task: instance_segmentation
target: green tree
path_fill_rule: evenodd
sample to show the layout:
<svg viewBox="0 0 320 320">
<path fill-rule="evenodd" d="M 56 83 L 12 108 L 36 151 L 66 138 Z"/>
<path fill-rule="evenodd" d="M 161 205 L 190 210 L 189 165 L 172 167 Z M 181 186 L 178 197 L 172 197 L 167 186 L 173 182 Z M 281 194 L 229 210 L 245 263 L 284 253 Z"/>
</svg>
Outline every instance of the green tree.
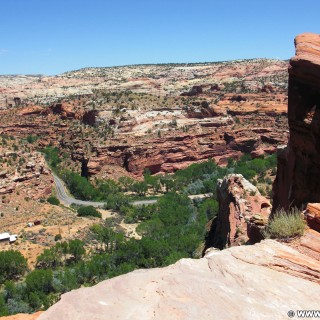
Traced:
<svg viewBox="0 0 320 320">
<path fill-rule="evenodd" d="M 98 190 L 96 190 L 92 184 L 84 177 L 83 177 L 76 173 L 67 170 L 62 172 L 62 178 L 65 182 L 70 191 L 76 198 L 84 200 L 94 200 L 98 198 L 99 194 Z"/>
<path fill-rule="evenodd" d="M 7 280 L 14 279 L 16 279 L 23 275 L 27 269 L 27 261 L 24 257 L 19 251 L 9 250 L 7 251 L 1 251 L 0 254 L 0 283 L 2 283 Z"/>
<path fill-rule="evenodd" d="M 83 242 L 77 239 L 73 240 L 70 240 L 68 243 L 68 253 L 70 253 L 74 258 L 76 262 L 80 261 L 82 257 L 85 253 L 84 244 Z"/>
<path fill-rule="evenodd" d="M 100 212 L 95 208 L 92 206 L 82 206 L 77 210 L 78 216 L 83 217 L 91 216 L 101 218 L 102 216 Z"/>
<path fill-rule="evenodd" d="M 199 208 L 200 215 L 201 214 L 205 215 L 205 216 L 207 220 L 211 220 L 213 217 L 217 215 L 219 207 L 219 205 L 217 201 L 213 199 L 207 199 L 203 202 L 202 202 Z"/>
<path fill-rule="evenodd" d="M 148 189 L 148 186 L 146 182 L 137 182 L 135 183 L 134 183 L 132 187 L 133 191 L 139 195 L 140 196 L 144 196 L 146 193 Z"/>
<path fill-rule="evenodd" d="M 46 159 L 51 167 L 54 169 L 56 169 L 60 163 L 61 161 L 59 154 L 60 152 L 58 148 L 50 146 L 47 146 L 43 151 L 45 155 Z"/>
<path fill-rule="evenodd" d="M 37 265 L 36 263 L 37 268 L 46 269 L 50 269 L 48 268 L 54 269 L 61 265 L 61 258 L 55 247 L 54 247 L 50 249 L 45 249 L 44 252 L 37 257 Z"/>
<path fill-rule="evenodd" d="M 35 270 L 28 274 L 25 281 L 26 282 L 27 290 L 28 293 L 35 292 L 33 293 L 41 292 L 39 293 L 49 294 L 53 289 L 52 284 L 53 278 L 53 274 L 52 270 L 48 269 L 47 270 L 43 269 L 40 270 Z"/>
<path fill-rule="evenodd" d="M 134 183 L 134 180 L 133 179 L 129 177 L 123 176 L 124 177 L 120 177 L 118 181 L 122 185 L 123 191 L 129 191 L 131 187 Z"/>
</svg>

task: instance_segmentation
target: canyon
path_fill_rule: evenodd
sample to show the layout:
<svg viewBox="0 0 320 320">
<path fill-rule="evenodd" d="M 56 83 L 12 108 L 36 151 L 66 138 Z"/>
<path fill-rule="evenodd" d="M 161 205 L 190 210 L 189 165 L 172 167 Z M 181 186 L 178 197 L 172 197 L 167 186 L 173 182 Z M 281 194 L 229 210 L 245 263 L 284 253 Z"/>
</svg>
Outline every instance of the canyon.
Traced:
<svg viewBox="0 0 320 320">
<path fill-rule="evenodd" d="M 308 229 L 303 237 L 286 245 L 273 240 L 265 240 L 252 246 L 237 246 L 244 233 L 242 229 L 246 223 L 249 239 L 254 221 L 254 231 L 268 219 L 271 207 L 267 199 L 262 198 L 255 188 L 240 175 L 230 175 L 219 181 L 217 189 L 220 206 L 213 234 L 213 245 L 221 249 L 227 245 L 233 247 L 220 251 L 216 249 L 208 249 L 201 260 L 182 259 L 175 264 L 162 269 L 140 270 L 105 281 L 92 288 L 85 288 L 63 295 L 61 300 L 38 318 L 41 319 L 75 318 L 84 319 L 88 315 L 93 318 L 108 314 L 114 318 L 153 319 L 171 318 L 178 319 L 210 318 L 217 319 L 222 316 L 226 319 L 266 318 L 287 319 L 289 310 L 318 309 L 313 297 L 319 294 L 319 233 L 313 230 Z M 290 61 L 289 74 L 289 100 L 288 113 L 290 133 L 288 148 L 278 148 L 278 171 L 274 186 L 274 208 L 281 207 L 288 208 L 293 205 L 304 205 L 308 202 L 317 202 L 319 194 L 316 182 L 319 178 L 318 165 L 319 149 L 317 136 L 318 132 L 318 88 L 319 70 L 317 69 L 320 35 L 305 34 L 296 37 L 296 56 Z M 309 203 L 304 213 L 308 222 L 317 223 L 319 215 L 319 203 Z M 308 250 L 312 248 L 314 252 L 313 258 Z M 201 91 L 194 88 L 191 93 Z M 226 310 L 225 305 L 233 306 Z"/>
<path fill-rule="evenodd" d="M 22 137 L 34 135 L 40 138 L 36 143 L 40 148 L 50 144 L 55 146 L 68 155 L 70 168 L 79 172 L 84 176 L 116 179 L 123 174 L 139 179 L 146 168 L 153 174 L 170 173 L 194 163 L 212 158 L 220 165 L 226 165 L 229 158 L 237 159 L 244 153 L 251 153 L 254 157 L 274 153 L 278 144 L 287 144 L 286 102 L 287 104 L 285 72 L 287 65 L 284 61 L 259 59 L 200 65 L 179 65 L 133 66 L 114 68 L 85 69 L 39 80 L 14 78 L 3 78 L 1 95 L 3 101 L 17 98 L 15 104 L 3 103 L 1 113 L 0 134 Z M 56 94 L 54 102 L 48 91 L 50 86 L 66 92 L 62 95 Z M 86 84 L 86 92 L 82 91 L 80 83 Z M 155 90 L 161 84 L 162 90 Z M 120 73 L 122 78 L 116 78 Z"/>
<path fill-rule="evenodd" d="M 87 68 L 52 77 L 33 76 L 1 77 L 0 82 L 2 95 L 0 133 L 4 142 L 0 150 L 5 158 L 0 174 L 0 192 L 7 211 L 12 206 L 14 193 L 19 190 L 27 206 L 40 204 L 39 199 L 49 194 L 54 180 L 38 149 L 53 145 L 59 149 L 65 167 L 77 172 L 91 180 L 128 176 L 140 180 L 146 168 L 152 174 L 170 174 L 195 162 L 201 162 L 211 158 L 219 165 L 225 166 L 233 159 L 239 159 L 245 152 L 254 158 L 278 152 L 278 169 L 273 188 L 273 202 L 240 174 L 230 174 L 218 181 L 217 194 L 219 205 L 218 215 L 207 224 L 207 244 L 201 259 L 182 259 L 168 267 L 137 270 L 102 282 L 90 288 L 81 288 L 62 295 L 60 300 L 36 319 L 85 319 L 89 318 L 172 319 L 219 318 L 231 319 L 264 318 L 287 319 L 288 310 L 316 310 L 318 306 L 314 298 L 320 294 L 319 195 L 319 116 L 318 112 L 320 35 L 304 34 L 296 37 L 296 56 L 290 60 L 288 98 L 286 80 L 287 62 L 263 59 L 191 65 L 150 65 L 109 68 Z M 309 226 L 302 237 L 281 242 L 269 239 L 263 240 L 263 229 L 279 207 L 287 209 L 292 206 L 299 206 Z M 54 223 L 50 225 L 48 217 L 60 219 L 65 209 L 49 207 L 50 215 L 45 211 L 52 244 Z M 78 219 L 73 217 L 74 236 L 78 237 L 87 231 Z M 86 229 L 95 223 L 95 219 L 86 221 Z M 25 152 L 26 161 L 19 163 Z M 66 238 L 68 224 L 63 232 Z M 17 141 L 24 141 L 17 148 Z M 12 152 L 16 153 L 12 161 Z"/>
</svg>

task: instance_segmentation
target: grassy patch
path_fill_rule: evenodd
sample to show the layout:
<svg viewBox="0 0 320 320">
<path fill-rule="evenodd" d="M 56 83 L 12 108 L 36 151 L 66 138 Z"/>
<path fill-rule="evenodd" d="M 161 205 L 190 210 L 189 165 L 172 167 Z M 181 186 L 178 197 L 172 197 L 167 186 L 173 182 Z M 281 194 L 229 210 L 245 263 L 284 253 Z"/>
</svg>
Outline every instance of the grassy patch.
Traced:
<svg viewBox="0 0 320 320">
<path fill-rule="evenodd" d="M 301 214 L 297 208 L 293 208 L 287 212 L 282 209 L 277 211 L 274 216 L 272 220 L 271 219 L 267 225 L 264 234 L 265 238 L 280 239 L 285 239 L 303 235 L 305 227 L 305 222 Z"/>
</svg>

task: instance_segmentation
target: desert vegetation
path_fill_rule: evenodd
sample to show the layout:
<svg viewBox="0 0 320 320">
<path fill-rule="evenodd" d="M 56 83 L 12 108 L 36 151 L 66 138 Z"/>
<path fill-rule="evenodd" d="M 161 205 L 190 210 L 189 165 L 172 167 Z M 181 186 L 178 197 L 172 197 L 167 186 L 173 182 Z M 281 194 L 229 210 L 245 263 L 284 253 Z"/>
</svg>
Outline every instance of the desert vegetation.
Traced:
<svg viewBox="0 0 320 320">
<path fill-rule="evenodd" d="M 28 241 L 34 245 L 41 240 L 44 246 L 36 257 L 27 259 L 16 250 L 11 250 L 4 256 L 0 292 L 0 315 L 5 315 L 46 309 L 60 298 L 61 294 L 83 286 L 90 286 L 98 282 L 136 269 L 166 266 L 184 257 L 198 258 L 202 255 L 207 231 L 205 227 L 217 214 L 219 205 L 215 191 L 218 180 L 231 173 L 240 173 L 259 188 L 260 193 L 271 196 L 271 185 L 275 175 L 276 156 L 258 156 L 261 152 L 267 154 L 279 140 L 279 132 L 283 130 L 284 116 L 275 108 L 285 101 L 286 79 L 282 70 L 285 66 L 284 62 L 264 60 L 212 63 L 188 65 L 160 65 L 128 66 L 117 68 L 88 68 L 71 72 L 52 78 L 33 79 L 46 90 L 39 89 L 36 97 L 30 90 L 20 106 L 3 115 L 3 131 L 16 134 L 14 138 L 4 133 L 0 138 L 0 144 L 5 156 L 0 159 L 4 174 L 15 174 L 15 169 L 24 174 L 37 174 L 21 194 L 23 200 L 31 209 L 27 211 L 19 205 L 9 209 L 29 217 L 41 210 L 45 225 L 33 230 L 22 227 L 15 249 L 28 247 L 19 245 Z M 61 177 L 72 195 L 81 200 L 105 202 L 105 211 L 89 207 L 72 206 L 68 209 L 60 203 L 49 182 L 51 176 L 43 166 L 36 166 L 44 155 L 52 171 Z M 132 206 L 132 200 L 158 199 L 155 204 Z M 149 160 L 162 156 L 162 150 L 168 151 L 160 161 L 165 167 L 158 167 Z M 216 139 L 229 150 L 225 153 L 215 152 Z M 253 160 L 249 154 L 241 157 L 242 152 L 253 152 L 256 147 L 260 147 Z M 237 73 L 237 63 L 242 66 L 249 77 Z M 250 137 L 244 142 L 243 133 L 250 127 Z M 10 207 L 10 196 L 4 195 L 2 201 Z M 83 222 L 77 230 L 71 230 L 75 221 Z M 219 73 L 231 71 L 230 75 L 221 80 Z M 39 185 L 38 176 L 44 176 L 46 184 Z M 265 73 L 263 69 L 275 66 L 275 71 Z M 80 91 L 74 90 L 80 81 L 83 85 Z M 137 163 L 138 158 L 148 159 L 146 163 Z M 36 186 L 39 190 L 37 195 L 30 193 Z M 190 196 L 200 194 L 204 196 L 191 200 Z M 33 102 L 41 106 L 28 108 Z M 49 216 L 53 225 L 54 231 L 47 220 Z M 36 153 L 37 157 L 32 158 L 28 155 Z M 134 235 L 129 233 L 126 228 L 134 231 Z M 220 167 L 212 157 L 216 156 Z"/>
<path fill-rule="evenodd" d="M 146 169 L 143 181 L 137 182 L 127 177 L 121 177 L 118 181 L 108 180 L 97 180 L 93 183 L 73 172 L 62 170 L 63 164 L 58 151 L 52 148 L 45 151 L 48 161 L 65 180 L 74 196 L 87 200 L 106 200 L 107 208 L 117 212 L 118 216 L 92 225 L 85 241 L 75 240 L 63 241 L 60 236 L 56 238 L 56 244 L 38 256 L 35 270 L 28 270 L 26 258 L 14 251 L 7 253 L 13 257 L 10 261 L 20 261 L 13 266 L 3 258 L 3 267 L 12 273 L 2 272 L 2 290 L 0 296 L 0 314 L 4 315 L 45 309 L 58 300 L 61 294 L 81 286 L 89 286 L 106 279 L 140 268 L 148 268 L 166 266 L 184 257 L 201 257 L 206 234 L 205 225 L 217 215 L 218 207 L 215 191 L 217 180 L 229 173 L 241 173 L 250 180 L 257 183 L 268 183 L 266 176 L 275 172 L 275 156 L 254 159 L 244 156 L 238 161 L 229 160 L 227 167 L 220 167 L 212 160 L 192 165 L 171 175 L 153 176 Z M 156 203 L 151 205 L 131 206 L 130 197 L 143 199 L 147 193 L 161 195 Z M 119 226 L 121 219 L 130 224 L 137 224 L 136 230 L 141 239 L 126 238 Z M 91 216 L 101 217 L 100 213 L 93 207 L 79 207 L 77 211 L 78 216 L 86 217 Z M 188 195 L 211 192 L 209 198 L 191 200 Z"/>
<path fill-rule="evenodd" d="M 269 238 L 287 240 L 294 237 L 302 236 L 306 227 L 305 221 L 301 213 L 301 211 L 296 208 L 292 208 L 287 211 L 280 209 L 276 211 L 273 217 L 271 217 L 264 231 L 264 237 Z"/>
</svg>

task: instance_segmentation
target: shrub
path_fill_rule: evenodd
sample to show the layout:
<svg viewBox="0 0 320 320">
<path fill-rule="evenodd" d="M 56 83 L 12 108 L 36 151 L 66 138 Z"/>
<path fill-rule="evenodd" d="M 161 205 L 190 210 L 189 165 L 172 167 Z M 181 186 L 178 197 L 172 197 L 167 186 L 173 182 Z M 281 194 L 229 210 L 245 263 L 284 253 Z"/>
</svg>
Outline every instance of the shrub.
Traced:
<svg viewBox="0 0 320 320">
<path fill-rule="evenodd" d="M 77 210 L 78 216 L 83 217 L 91 216 L 100 218 L 102 217 L 100 212 L 99 212 L 92 206 L 84 206 L 82 207 L 81 207 Z"/>
<path fill-rule="evenodd" d="M 28 274 L 25 281 L 26 282 L 27 290 L 29 293 L 33 292 L 37 293 L 38 292 L 47 294 L 51 292 L 53 288 L 52 287 L 53 274 L 52 270 L 48 269 L 50 270 L 35 270 Z"/>
<path fill-rule="evenodd" d="M 57 236 L 56 234 L 54 240 L 57 241 L 61 240 L 62 239 L 62 235 L 61 234 L 57 234 Z"/>
<path fill-rule="evenodd" d="M 26 139 L 28 143 L 32 144 L 38 140 L 40 138 L 38 136 L 28 135 Z"/>
<path fill-rule="evenodd" d="M 297 208 L 293 208 L 287 212 L 283 209 L 279 210 L 275 213 L 274 217 L 270 219 L 264 233 L 265 238 L 284 239 L 303 235 L 305 227 L 305 222 L 301 214 Z"/>
<path fill-rule="evenodd" d="M 4 316 L 8 316 L 9 314 L 8 308 L 7 308 L 4 297 L 3 293 L 0 293 L 0 317 Z"/>
<path fill-rule="evenodd" d="M 60 203 L 59 199 L 54 196 L 50 196 L 47 200 L 47 202 L 53 205 L 59 205 Z"/>
<path fill-rule="evenodd" d="M 10 250 L 6 251 L 1 251 L 0 254 L 0 283 L 2 283 L 6 280 L 15 279 L 21 277 L 27 269 L 27 262 L 23 255 L 18 251 Z"/>
</svg>

